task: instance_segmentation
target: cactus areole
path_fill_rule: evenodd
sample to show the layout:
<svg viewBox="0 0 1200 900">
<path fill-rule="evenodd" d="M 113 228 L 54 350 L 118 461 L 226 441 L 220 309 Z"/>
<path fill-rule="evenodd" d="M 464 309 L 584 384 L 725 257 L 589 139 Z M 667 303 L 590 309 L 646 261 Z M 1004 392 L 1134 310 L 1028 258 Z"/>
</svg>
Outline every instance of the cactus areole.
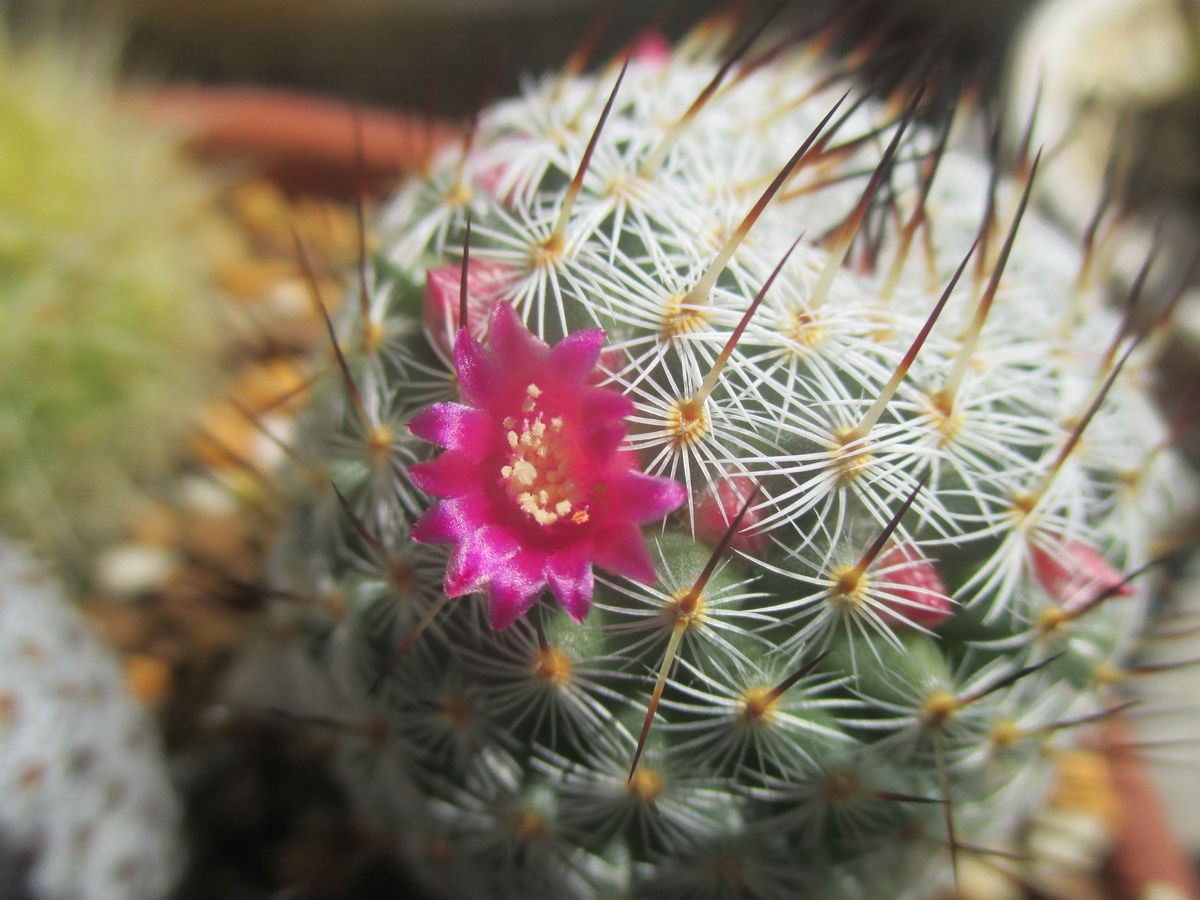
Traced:
<svg viewBox="0 0 1200 900">
<path fill-rule="evenodd" d="M 445 897 L 934 897 L 976 867 L 1037 853 L 1019 837 L 1050 783 L 1053 754 L 1118 705 L 1129 653 L 1147 610 L 1141 568 L 1156 533 L 1191 489 L 1143 387 L 1155 346 L 1099 292 L 1100 239 L 1084 254 L 1029 207 L 1030 184 L 1053 173 L 1033 154 L 998 172 L 963 146 L 970 115 L 933 127 L 917 123 L 953 105 L 932 89 L 881 102 L 866 98 L 844 66 L 791 50 L 717 63 L 728 22 L 706 23 L 668 58 L 621 60 L 597 74 L 555 73 L 481 112 L 473 139 L 444 150 L 383 209 L 361 278 L 335 327 L 340 371 L 317 388 L 299 446 L 312 463 L 276 557 L 278 581 L 292 599 L 287 608 L 306 697 L 327 697 L 321 721 L 346 721 L 339 768 L 366 811 L 387 823 L 416 875 Z"/>
</svg>

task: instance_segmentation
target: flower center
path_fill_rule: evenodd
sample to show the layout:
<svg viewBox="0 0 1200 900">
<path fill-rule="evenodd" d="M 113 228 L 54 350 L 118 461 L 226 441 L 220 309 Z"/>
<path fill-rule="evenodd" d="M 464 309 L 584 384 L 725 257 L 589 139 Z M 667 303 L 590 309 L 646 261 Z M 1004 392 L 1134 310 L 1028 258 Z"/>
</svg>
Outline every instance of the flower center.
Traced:
<svg viewBox="0 0 1200 900">
<path fill-rule="evenodd" d="M 500 472 L 507 491 L 519 509 L 539 525 L 550 526 L 562 521 L 582 524 L 588 521 L 589 516 L 581 488 L 573 475 L 563 417 L 559 416 L 546 417 L 545 412 L 537 408 L 542 391 L 535 383 L 527 386 L 520 417 L 508 416 L 503 421 L 510 453 Z"/>
</svg>

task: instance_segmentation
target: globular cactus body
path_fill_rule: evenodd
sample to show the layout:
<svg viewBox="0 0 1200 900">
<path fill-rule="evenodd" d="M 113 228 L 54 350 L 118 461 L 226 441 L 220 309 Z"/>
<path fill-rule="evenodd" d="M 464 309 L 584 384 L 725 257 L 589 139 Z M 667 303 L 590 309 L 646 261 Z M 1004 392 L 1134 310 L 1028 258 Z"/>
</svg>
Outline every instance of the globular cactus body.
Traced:
<svg viewBox="0 0 1200 900">
<path fill-rule="evenodd" d="M 923 896 L 950 884 L 952 866 L 1004 848 L 1042 793 L 1053 748 L 1105 705 L 1145 606 L 1123 574 L 1147 560 L 1152 527 L 1169 513 L 1172 458 L 1143 389 L 1145 360 L 1131 331 L 1079 282 L 1080 253 L 1026 208 L 1023 180 L 998 176 L 956 143 L 960 132 L 919 127 L 907 108 L 842 99 L 846 86 L 808 52 L 789 51 L 722 73 L 705 56 L 703 30 L 675 52 L 589 77 L 554 75 L 482 113 L 472 143 L 446 151 L 383 212 L 377 259 L 338 330 L 344 365 L 315 398 L 302 446 L 319 487 L 304 494 L 276 558 L 281 587 L 337 602 L 296 607 L 310 682 L 290 689 L 326 698 L 350 728 L 341 767 L 364 804 L 399 828 L 413 865 L 448 896 Z"/>
</svg>

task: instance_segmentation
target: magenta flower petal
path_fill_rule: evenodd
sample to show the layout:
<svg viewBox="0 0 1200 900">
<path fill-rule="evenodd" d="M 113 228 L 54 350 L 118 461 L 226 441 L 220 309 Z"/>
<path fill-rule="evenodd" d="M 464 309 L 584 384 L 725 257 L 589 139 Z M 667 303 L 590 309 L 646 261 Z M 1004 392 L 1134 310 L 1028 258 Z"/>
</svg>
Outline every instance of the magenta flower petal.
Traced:
<svg viewBox="0 0 1200 900">
<path fill-rule="evenodd" d="M 480 590 L 495 579 L 498 573 L 504 573 L 508 562 L 520 549 L 519 542 L 512 533 L 500 526 L 489 524 L 467 535 L 459 544 L 451 556 L 445 578 L 444 587 L 448 596 L 454 597 Z"/>
<path fill-rule="evenodd" d="M 594 590 L 594 576 L 592 568 L 591 547 L 583 542 L 563 549 L 549 558 L 546 565 L 546 578 L 550 589 L 568 614 L 577 622 L 583 621 L 588 612 Z"/>
<path fill-rule="evenodd" d="M 650 583 L 656 580 L 654 567 L 646 548 L 644 540 L 639 529 L 631 525 L 622 524 L 597 537 L 594 542 L 592 558 L 594 563 L 615 574 L 626 576 L 635 580 Z"/>
<path fill-rule="evenodd" d="M 478 480 L 478 464 L 459 451 L 449 450 L 431 461 L 411 466 L 409 470 L 409 477 L 413 484 L 425 492 L 437 497 L 458 497 L 469 493 L 477 488 Z"/>
<path fill-rule="evenodd" d="M 615 480 L 610 491 L 611 502 L 620 507 L 624 518 L 636 525 L 657 521 L 683 504 L 687 498 L 687 492 L 683 485 L 673 481 L 651 476 L 635 471 L 627 471 Z"/>
<path fill-rule="evenodd" d="M 473 340 L 465 330 L 460 330 L 455 341 L 454 350 L 455 367 L 463 397 L 471 406 L 486 407 L 490 402 L 492 393 L 489 389 L 494 383 L 496 374 L 490 360 L 485 355 L 480 345 Z"/>
<path fill-rule="evenodd" d="M 618 422 L 633 413 L 634 405 L 630 398 L 608 389 L 588 387 L 581 391 L 581 404 L 584 416 L 589 420 L 597 422 Z"/>
<path fill-rule="evenodd" d="M 565 383 L 580 384 L 595 370 L 604 340 L 604 331 L 594 328 L 569 334 L 550 351 L 549 366 Z M 610 391 L 604 391 L 607 395 L 621 397 Z"/>
<path fill-rule="evenodd" d="M 437 459 L 410 467 L 412 483 L 441 499 L 414 526 L 414 540 L 454 544 L 444 586 L 449 597 L 480 591 L 487 595 L 492 626 L 503 629 L 525 613 L 548 587 L 573 620 L 582 621 L 589 611 L 594 589 L 593 566 L 650 583 L 657 577 L 638 527 L 662 517 L 686 499 L 685 488 L 673 481 L 640 473 L 634 453 L 621 449 L 626 435 L 624 420 L 633 410 L 632 402 L 615 390 L 595 387 L 604 332 L 594 329 L 573 333 L 551 349 L 524 328 L 511 306 L 501 303 L 492 312 L 486 348 L 461 329 L 454 352 L 463 403 L 437 403 L 417 415 L 410 426 L 414 434 L 447 448 Z"/>
<path fill-rule="evenodd" d="M 413 526 L 412 535 L 413 540 L 419 543 L 455 543 L 480 527 L 484 521 L 483 509 L 485 505 L 479 495 L 468 495 L 443 500 L 424 513 Z"/>
<path fill-rule="evenodd" d="M 582 416 L 589 424 L 584 431 L 583 437 L 587 444 L 588 450 L 594 458 L 611 458 L 623 443 L 627 433 L 623 420 L 634 411 L 633 403 L 629 399 L 613 391 L 588 387 L 582 391 Z"/>
<path fill-rule="evenodd" d="M 479 462 L 488 452 L 490 442 L 496 439 L 495 428 L 489 416 L 479 409 L 452 402 L 434 403 L 420 411 L 408 424 L 411 434 L 442 447 L 462 452 L 474 461 Z"/>
<path fill-rule="evenodd" d="M 504 303 L 498 305 L 494 310 L 488 335 L 490 346 L 497 360 L 506 360 L 518 363 L 543 359 L 548 351 L 547 345 L 535 337 L 524 326 L 510 304 Z"/>
<path fill-rule="evenodd" d="M 619 423 L 615 423 L 607 425 L 595 427 L 589 430 L 582 438 L 589 454 L 594 458 L 606 458 L 614 455 L 625 440 L 626 434 L 624 426 Z"/>
<path fill-rule="evenodd" d="M 498 630 L 506 628 L 523 615 L 535 604 L 540 593 L 546 587 L 546 580 L 542 573 L 544 565 L 544 556 L 530 553 L 519 553 L 509 560 L 502 571 L 490 581 L 486 589 L 489 609 L 489 621 L 492 628 Z"/>
</svg>

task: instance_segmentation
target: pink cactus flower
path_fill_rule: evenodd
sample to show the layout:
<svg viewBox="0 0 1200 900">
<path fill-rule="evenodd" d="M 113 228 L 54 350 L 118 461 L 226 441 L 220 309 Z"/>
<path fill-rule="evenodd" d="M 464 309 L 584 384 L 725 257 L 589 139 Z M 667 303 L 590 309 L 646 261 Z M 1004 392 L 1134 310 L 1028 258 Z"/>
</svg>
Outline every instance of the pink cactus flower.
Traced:
<svg viewBox="0 0 1200 900">
<path fill-rule="evenodd" d="M 426 286 L 423 304 L 423 321 L 430 339 L 447 360 L 451 357 L 454 337 L 464 324 L 460 322 L 461 265 L 453 265 L 429 269 L 426 274 Z M 505 287 L 513 281 L 516 271 L 513 267 L 485 260 L 471 259 L 468 265 L 468 303 L 466 328 L 473 337 L 482 338 L 490 312 L 500 301 Z"/>
<path fill-rule="evenodd" d="M 933 563 L 910 545 L 894 544 L 880 555 L 875 564 L 876 570 L 887 573 L 879 576 L 882 591 L 889 595 L 883 599 L 884 607 L 880 612 L 882 620 L 895 625 L 913 625 L 930 629 L 937 628 L 951 616 L 953 607 L 944 583 Z"/>
<path fill-rule="evenodd" d="M 1034 576 L 1045 592 L 1066 611 L 1073 612 L 1110 593 L 1120 596 L 1134 596 L 1135 589 L 1096 549 L 1080 541 L 1069 541 L 1048 547 L 1034 545 L 1031 549 Z"/>
<path fill-rule="evenodd" d="M 492 312 L 487 348 L 461 329 L 454 344 L 454 359 L 463 403 L 435 403 L 415 416 L 409 427 L 413 434 L 446 449 L 434 460 L 411 467 L 412 482 L 440 500 L 414 525 L 413 538 L 419 542 L 454 544 L 443 587 L 450 598 L 482 590 L 487 595 L 492 628 L 503 629 L 525 613 L 547 587 L 572 618 L 581 622 L 588 613 L 594 590 L 593 565 L 646 583 L 657 579 L 639 527 L 663 517 L 687 499 L 683 485 L 639 472 L 635 455 L 620 449 L 627 431 L 623 420 L 634 410 L 631 400 L 615 391 L 588 384 L 599 357 L 605 333 L 597 328 L 572 333 L 551 349 L 525 328 L 510 305 L 502 302 Z"/>
</svg>

